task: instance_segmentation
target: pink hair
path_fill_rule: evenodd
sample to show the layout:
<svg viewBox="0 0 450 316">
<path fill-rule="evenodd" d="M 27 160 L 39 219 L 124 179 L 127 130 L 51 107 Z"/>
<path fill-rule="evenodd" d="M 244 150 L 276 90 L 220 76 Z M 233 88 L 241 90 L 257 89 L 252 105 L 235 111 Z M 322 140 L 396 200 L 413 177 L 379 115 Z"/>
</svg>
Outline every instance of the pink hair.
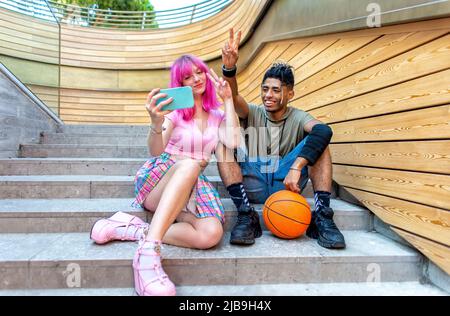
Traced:
<svg viewBox="0 0 450 316">
<path fill-rule="evenodd" d="M 184 55 L 175 60 L 171 67 L 171 79 L 170 86 L 171 88 L 183 86 L 182 82 L 184 77 L 192 75 L 192 66 L 194 65 L 204 72 L 205 74 L 209 72 L 207 65 L 200 59 L 192 55 Z M 217 100 L 215 88 L 213 84 L 206 75 L 206 87 L 202 97 L 203 101 L 203 108 L 206 112 L 210 112 L 210 110 L 218 108 L 220 105 L 219 101 Z M 184 120 L 191 120 L 195 113 L 195 106 L 194 108 L 175 110 L 180 114 Z"/>
</svg>

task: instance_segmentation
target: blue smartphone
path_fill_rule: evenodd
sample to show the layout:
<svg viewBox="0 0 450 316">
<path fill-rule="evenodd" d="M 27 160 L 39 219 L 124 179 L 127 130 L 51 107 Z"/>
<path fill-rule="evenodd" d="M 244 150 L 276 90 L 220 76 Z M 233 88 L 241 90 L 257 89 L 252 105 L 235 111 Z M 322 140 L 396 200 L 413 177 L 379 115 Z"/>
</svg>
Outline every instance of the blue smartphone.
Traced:
<svg viewBox="0 0 450 316">
<path fill-rule="evenodd" d="M 162 111 L 168 110 L 172 110 L 190 108 L 194 107 L 194 101 L 192 89 L 190 86 L 185 86 L 181 87 L 165 89 L 161 89 L 159 93 L 167 94 L 167 97 L 163 98 L 157 100 L 156 105 L 171 97 L 174 98 L 172 102 L 162 107 Z"/>
</svg>

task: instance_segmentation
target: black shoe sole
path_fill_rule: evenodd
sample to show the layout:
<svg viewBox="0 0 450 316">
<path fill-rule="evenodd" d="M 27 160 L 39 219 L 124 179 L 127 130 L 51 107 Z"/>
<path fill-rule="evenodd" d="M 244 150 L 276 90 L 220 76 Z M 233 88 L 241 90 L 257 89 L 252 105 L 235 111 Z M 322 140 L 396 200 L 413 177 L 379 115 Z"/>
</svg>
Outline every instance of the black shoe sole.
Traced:
<svg viewBox="0 0 450 316">
<path fill-rule="evenodd" d="M 253 239 L 241 239 L 237 238 L 231 239 L 230 237 L 230 244 L 239 245 L 251 245 L 255 243 L 255 238 L 260 238 L 262 235 L 262 230 L 257 230 Z"/>
<path fill-rule="evenodd" d="M 330 242 L 324 241 L 319 238 L 317 241 L 319 245 L 325 248 L 332 249 L 344 249 L 346 246 L 345 242 Z"/>
<path fill-rule="evenodd" d="M 232 239 L 234 240 L 230 240 L 230 244 L 237 245 L 253 245 L 255 242 L 254 238 L 253 240 L 237 239 Z"/>
</svg>

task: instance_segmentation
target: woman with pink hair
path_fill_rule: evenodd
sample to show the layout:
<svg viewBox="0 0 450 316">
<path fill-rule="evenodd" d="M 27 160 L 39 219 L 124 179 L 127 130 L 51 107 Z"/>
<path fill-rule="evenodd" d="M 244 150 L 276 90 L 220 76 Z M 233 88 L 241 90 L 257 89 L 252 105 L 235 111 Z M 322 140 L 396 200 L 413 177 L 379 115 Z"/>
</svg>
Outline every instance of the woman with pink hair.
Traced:
<svg viewBox="0 0 450 316">
<path fill-rule="evenodd" d="M 183 55 L 174 62 L 171 68 L 171 87 L 189 86 L 193 88 L 194 108 L 171 111 L 161 111 L 162 106 L 169 104 L 172 100 L 168 99 L 156 105 L 157 100 L 167 96 L 159 93 L 160 89 L 153 89 L 148 96 L 146 106 L 152 123 L 148 137 L 148 147 L 152 158 L 145 163 L 136 174 L 135 187 L 136 198 L 133 205 L 139 205 L 154 213 L 151 223 L 147 224 L 137 217 L 121 212 L 116 213 L 111 218 L 98 220 L 92 228 L 91 237 L 96 243 L 102 244 L 112 240 L 140 240 L 133 264 L 136 292 L 140 295 L 176 295 L 175 287 L 162 268 L 160 250 L 162 243 L 190 248 L 207 249 L 218 244 L 223 235 L 224 209 L 217 191 L 202 173 L 209 161 L 219 142 L 232 149 L 238 147 L 240 137 L 238 120 L 234 110 L 231 88 L 227 82 L 208 69 L 205 63 L 193 55 Z M 225 111 L 218 109 L 220 105 L 216 97 L 216 92 L 221 97 Z"/>
</svg>

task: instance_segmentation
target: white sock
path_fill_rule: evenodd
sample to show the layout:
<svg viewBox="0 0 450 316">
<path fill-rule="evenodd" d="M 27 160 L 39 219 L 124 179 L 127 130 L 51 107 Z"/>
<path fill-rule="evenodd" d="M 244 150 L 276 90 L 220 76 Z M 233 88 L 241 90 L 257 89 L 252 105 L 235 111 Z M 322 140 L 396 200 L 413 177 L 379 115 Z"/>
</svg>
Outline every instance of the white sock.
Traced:
<svg viewBox="0 0 450 316">
<path fill-rule="evenodd" d="M 149 281 L 157 279 L 160 276 L 165 273 L 163 269 L 162 270 L 160 250 L 161 251 L 161 241 L 147 241 L 145 240 L 140 242 L 140 247 L 144 253 L 140 256 L 139 263 L 140 276 L 145 280 L 149 280 Z M 160 278 L 160 280 L 165 280 L 167 279 Z"/>
<path fill-rule="evenodd" d="M 116 231 L 117 237 L 127 240 L 132 240 L 137 241 L 135 240 L 140 240 L 143 234 L 143 231 L 145 227 L 132 225 L 130 225 L 127 227 L 123 226 L 119 227 L 117 227 L 115 231 Z"/>
</svg>

